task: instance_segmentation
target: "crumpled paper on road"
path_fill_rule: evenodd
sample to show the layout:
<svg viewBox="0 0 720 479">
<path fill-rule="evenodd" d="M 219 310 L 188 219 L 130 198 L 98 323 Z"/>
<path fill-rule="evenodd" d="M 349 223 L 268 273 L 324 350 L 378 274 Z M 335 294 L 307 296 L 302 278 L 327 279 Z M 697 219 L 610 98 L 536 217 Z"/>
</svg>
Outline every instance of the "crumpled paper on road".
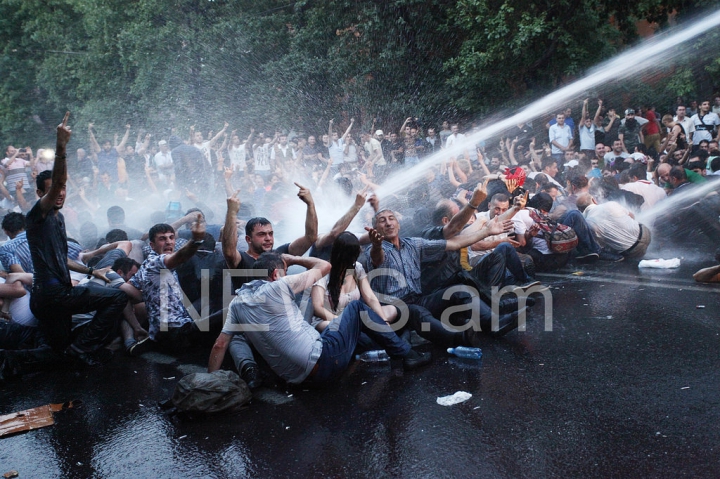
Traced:
<svg viewBox="0 0 720 479">
<path fill-rule="evenodd" d="M 459 391 L 450 396 L 438 397 L 437 400 L 437 404 L 444 406 L 449 406 L 464 402 L 468 400 L 472 397 L 472 394 L 463 391 Z"/>
<path fill-rule="evenodd" d="M 53 413 L 75 407 L 81 403 L 81 401 L 70 401 L 60 404 L 50 404 L 6 415 L 0 416 L 0 437 L 2 437 L 20 432 L 49 426 L 54 424 Z"/>
</svg>

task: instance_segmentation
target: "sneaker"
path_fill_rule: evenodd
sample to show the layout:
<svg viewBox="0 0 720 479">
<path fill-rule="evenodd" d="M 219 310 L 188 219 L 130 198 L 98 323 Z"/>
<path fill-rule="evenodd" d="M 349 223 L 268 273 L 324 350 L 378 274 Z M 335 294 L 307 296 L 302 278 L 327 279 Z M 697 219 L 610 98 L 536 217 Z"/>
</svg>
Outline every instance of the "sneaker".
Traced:
<svg viewBox="0 0 720 479">
<path fill-rule="evenodd" d="M 407 355 L 403 357 L 403 368 L 406 370 L 410 370 L 414 369 L 430 364 L 432 357 L 430 352 L 422 353 L 411 349 Z"/>
<path fill-rule="evenodd" d="M 605 250 L 601 250 L 600 255 L 599 253 L 599 258 L 601 261 L 614 262 L 621 262 L 625 259 L 622 255 L 609 251 Z"/>
<path fill-rule="evenodd" d="M 131 356 L 136 357 L 151 351 L 154 347 L 153 341 L 149 338 L 146 338 L 140 341 L 137 341 L 130 346 L 126 351 Z"/>
<path fill-rule="evenodd" d="M 520 288 L 524 290 L 528 289 L 541 284 L 542 283 L 538 280 L 528 279 L 528 281 L 517 286 Z"/>
<path fill-rule="evenodd" d="M 597 261 L 600 257 L 600 255 L 596 253 L 587 253 L 589 254 L 577 255 L 575 258 L 576 261 L 580 263 L 591 263 Z"/>
</svg>

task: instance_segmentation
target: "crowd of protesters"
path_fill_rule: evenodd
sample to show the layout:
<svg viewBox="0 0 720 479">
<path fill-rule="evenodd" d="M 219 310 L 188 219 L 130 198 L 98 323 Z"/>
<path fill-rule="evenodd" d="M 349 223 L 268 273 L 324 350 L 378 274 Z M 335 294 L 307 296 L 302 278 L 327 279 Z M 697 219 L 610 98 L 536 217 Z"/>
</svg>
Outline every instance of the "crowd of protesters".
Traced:
<svg viewBox="0 0 720 479">
<path fill-rule="evenodd" d="M 93 366 L 111 359 L 113 350 L 136 356 L 153 349 L 173 354 L 204 346 L 210 354 L 208 371 L 220 369 L 227 354 L 251 388 L 262 384 L 262 363 L 287 383 L 325 383 L 339 377 L 357 350 L 384 349 L 410 370 L 430 362 L 430 354 L 413 351 L 407 338 L 411 330 L 441 348 L 477 345 L 481 334 L 500 336 L 514 329 L 540 287 L 535 273 L 560 270 L 568 263 L 640 261 L 655 238 L 686 238 L 694 232 L 720 244 L 720 198 L 711 183 L 720 179 L 719 121 L 720 99 L 677 103 L 659 114 L 652 105 L 617 110 L 585 99 L 579 118 L 566 108 L 545 122 L 521 123 L 491 142 L 473 141 L 475 129 L 445 122 L 437 126 L 409 116 L 402 125 L 374 125 L 362 129 L 351 119 L 312 135 L 295 130 L 238 133 L 226 122 L 219 131 L 205 134 L 190 127 L 183 138 L 175 129 L 167 136 L 141 132 L 130 142 L 131 124 L 123 133 L 99 138 L 94 124 L 87 125 L 88 144 L 66 149 L 71 135 L 67 117 L 59 127 L 56 149 L 7 148 L 0 183 L 3 233 L 9 238 L 1 247 L 0 380 L 51 367 Z M 393 178 L 422 171 L 409 188 L 394 190 Z M 695 278 L 717 282 L 720 272 L 715 269 Z M 649 215 L 683 195 L 692 199 Z M 233 288 L 224 287 L 223 275 L 230 269 Z M 498 297 L 497 288 L 514 294 Z"/>
</svg>

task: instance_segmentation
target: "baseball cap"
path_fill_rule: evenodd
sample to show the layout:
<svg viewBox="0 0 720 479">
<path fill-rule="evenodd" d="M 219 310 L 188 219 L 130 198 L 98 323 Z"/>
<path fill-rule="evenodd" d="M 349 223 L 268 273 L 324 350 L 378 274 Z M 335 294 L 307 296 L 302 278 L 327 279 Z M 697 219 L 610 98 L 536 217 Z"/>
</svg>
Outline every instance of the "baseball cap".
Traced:
<svg viewBox="0 0 720 479">
<path fill-rule="evenodd" d="M 635 115 L 635 110 L 630 108 L 629 108 L 625 110 L 625 115 Z"/>
<path fill-rule="evenodd" d="M 384 136 L 384 134 L 382 130 L 376 130 L 375 135 L 378 136 Z"/>
</svg>

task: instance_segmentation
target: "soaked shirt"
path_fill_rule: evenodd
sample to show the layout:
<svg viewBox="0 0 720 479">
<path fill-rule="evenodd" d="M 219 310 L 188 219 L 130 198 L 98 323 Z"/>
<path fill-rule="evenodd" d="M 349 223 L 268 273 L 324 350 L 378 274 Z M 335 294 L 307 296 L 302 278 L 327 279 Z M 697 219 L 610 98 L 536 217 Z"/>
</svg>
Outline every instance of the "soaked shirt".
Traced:
<svg viewBox="0 0 720 479">
<path fill-rule="evenodd" d="M 68 246 L 64 218 L 59 211 L 51 210 L 44 218 L 39 199 L 27 215 L 26 220 L 26 232 L 34 270 L 33 283 L 40 284 L 51 282 L 61 284 L 72 288 L 70 274 L 67 266 Z"/>
<path fill-rule="evenodd" d="M 183 293 L 175 271 L 169 270 L 164 261 L 166 255 L 152 254 L 145 260 L 136 274 L 130 279 L 129 283 L 142 292 L 148 315 L 149 328 L 148 332 L 149 338 L 154 339 L 157 333 L 166 327 L 171 328 L 179 327 L 193 321 L 182 302 Z"/>
<path fill-rule="evenodd" d="M 375 292 L 401 299 L 411 295 L 422 295 L 421 272 L 421 263 L 440 261 L 444 256 L 447 241 L 443 240 L 428 240 L 421 238 L 400 238 L 400 248 L 396 249 L 392 243 L 384 240 L 382 244 L 384 255 L 384 262 L 375 268 L 370 260 L 369 264 L 369 271 L 385 269 L 376 275 L 370 274 L 372 288 Z M 370 258 L 370 245 L 366 249 L 366 254 Z M 381 302 L 387 302 L 381 298 Z"/>
<path fill-rule="evenodd" d="M 305 380 L 312 371 L 322 352 L 322 341 L 320 335 L 305 319 L 295 302 L 295 295 L 285 277 L 276 281 L 256 280 L 246 284 L 238 291 L 238 295 L 230 305 L 228 317 L 222 332 L 232 335 L 242 331 L 275 373 L 291 384 L 297 384 Z M 241 329 L 238 325 L 246 327 Z"/>
</svg>

